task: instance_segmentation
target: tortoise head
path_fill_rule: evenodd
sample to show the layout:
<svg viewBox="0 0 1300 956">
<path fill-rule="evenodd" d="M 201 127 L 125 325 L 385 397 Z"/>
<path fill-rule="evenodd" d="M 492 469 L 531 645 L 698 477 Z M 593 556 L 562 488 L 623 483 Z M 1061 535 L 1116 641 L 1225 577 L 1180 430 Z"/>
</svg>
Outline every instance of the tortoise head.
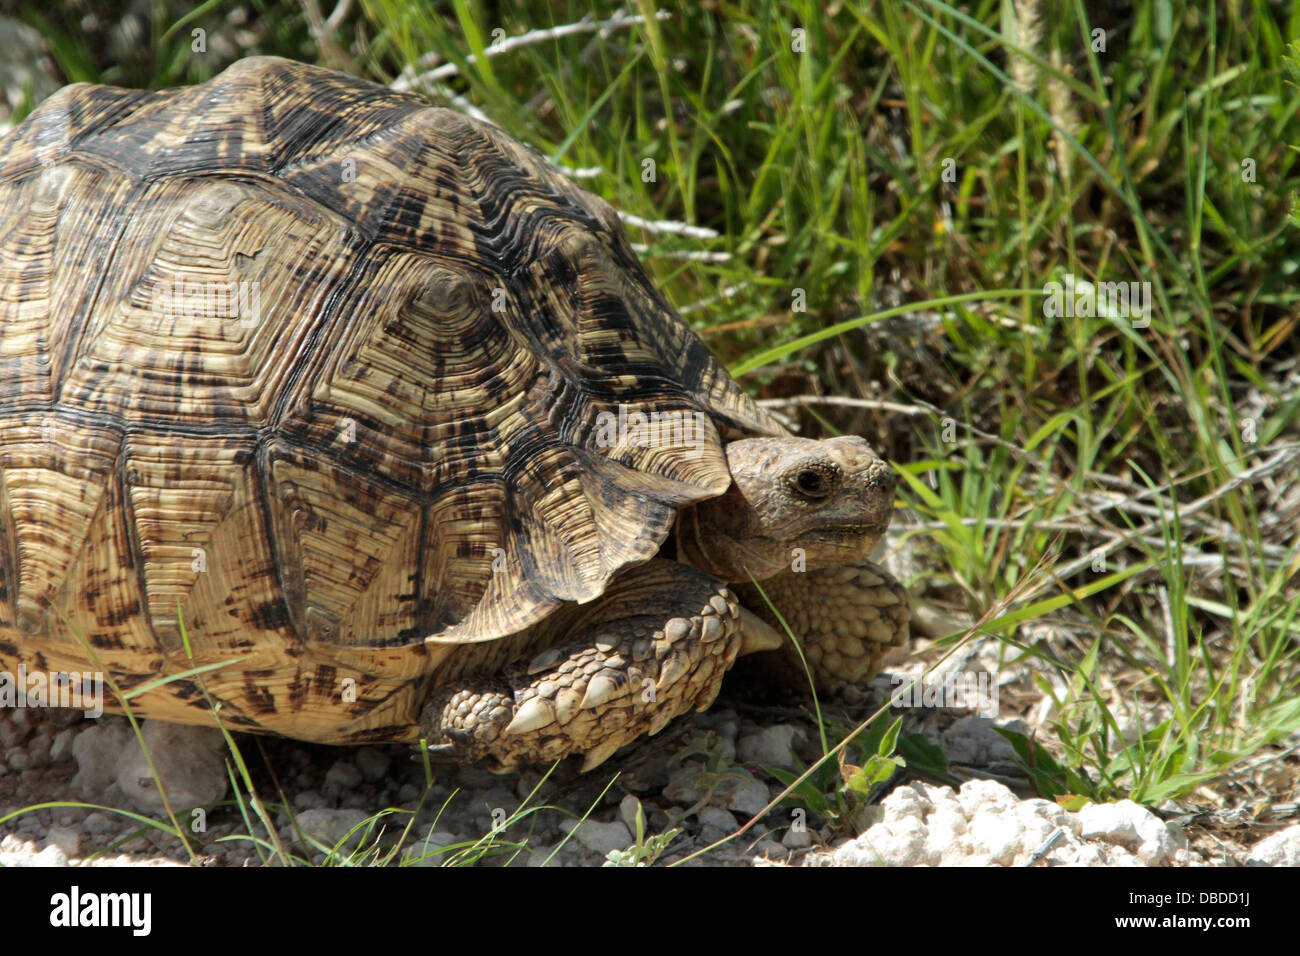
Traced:
<svg viewBox="0 0 1300 956">
<path fill-rule="evenodd" d="M 683 560 L 728 582 L 744 582 L 752 575 L 759 580 L 787 570 L 807 570 L 854 563 L 867 557 L 889 524 L 892 515 L 895 478 L 889 465 L 873 452 L 866 441 L 854 435 L 821 440 L 788 437 L 740 439 L 727 444 L 726 452 L 733 483 L 723 495 L 683 510 L 677 524 L 678 555 Z"/>
</svg>

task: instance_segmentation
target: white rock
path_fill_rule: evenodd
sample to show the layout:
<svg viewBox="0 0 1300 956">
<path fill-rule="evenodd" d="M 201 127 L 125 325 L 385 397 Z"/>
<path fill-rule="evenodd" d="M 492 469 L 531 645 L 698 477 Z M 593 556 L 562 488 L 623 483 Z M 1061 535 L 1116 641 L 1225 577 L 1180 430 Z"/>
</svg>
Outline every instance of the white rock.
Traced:
<svg viewBox="0 0 1300 956">
<path fill-rule="evenodd" d="M 969 819 L 973 819 L 975 814 L 997 810 L 1013 811 L 1020 801 L 1010 789 L 998 782 L 984 779 L 973 779 L 964 783 L 957 795 L 957 799 Z"/>
<path fill-rule="evenodd" d="M 1020 721 L 996 721 L 980 716 L 967 716 L 955 722 L 940 735 L 940 744 L 951 762 L 979 766 L 987 766 L 1000 762 L 1012 762 L 1015 757 L 1015 750 L 1008 741 L 994 730 L 997 725 L 1022 732 L 1028 732 Z"/>
<path fill-rule="evenodd" d="M 34 855 L 26 865 L 32 867 L 68 867 L 68 858 L 59 846 L 50 844 Z"/>
<path fill-rule="evenodd" d="M 1134 852 L 1139 861 L 1149 866 L 1163 866 L 1186 857 L 1187 841 L 1180 828 L 1173 824 L 1168 824 L 1148 812 L 1147 819 L 1138 825 L 1139 844 Z"/>
<path fill-rule="evenodd" d="M 0 841 L 0 866 L 14 868 L 40 865 L 34 862 L 37 856 L 36 844 L 30 840 L 23 839 L 14 834 L 6 834 Z"/>
<path fill-rule="evenodd" d="M 1081 825 L 1080 836 L 1086 840 L 1102 840 L 1109 843 L 1132 846 L 1138 842 L 1138 824 L 1143 815 L 1148 814 L 1143 808 L 1128 799 L 1117 803 L 1098 804 L 1090 803 L 1076 813 Z"/>
<path fill-rule="evenodd" d="M 1039 799 L 1019 800 L 1007 787 L 989 780 L 971 780 L 956 793 L 947 787 L 937 787 L 918 782 L 894 790 L 880 803 L 871 826 L 854 839 L 846 841 L 829 853 L 812 853 L 805 861 L 807 865 L 1008 866 L 1025 864 L 1060 829 L 1038 865 L 1101 866 L 1167 865 L 1192 860 L 1183 831 L 1130 801 L 1106 805 L 1090 805 L 1076 815 L 1051 802 Z"/>
<path fill-rule="evenodd" d="M 342 790 L 350 790 L 360 785 L 363 779 L 362 771 L 353 763 L 346 759 L 340 758 L 331 765 L 325 776 L 324 785 Z"/>
<path fill-rule="evenodd" d="M 727 809 L 735 810 L 750 817 L 762 812 L 770 801 L 771 797 L 766 785 L 756 780 L 750 779 L 738 779 L 730 790 L 726 800 Z M 719 787 L 720 792 L 724 787 Z"/>
<path fill-rule="evenodd" d="M 812 845 L 812 837 L 811 833 L 807 827 L 796 829 L 792 827 L 786 831 L 781 840 L 783 846 L 790 849 L 803 849 Z"/>
<path fill-rule="evenodd" d="M 72 743 L 72 754 L 78 766 L 78 771 L 71 781 L 72 788 L 84 798 L 93 802 L 104 802 L 104 793 L 116 780 L 116 765 L 126 746 L 134 741 L 134 735 L 128 722 L 118 717 L 105 717 L 99 722 L 82 730 Z"/>
<path fill-rule="evenodd" d="M 572 833 L 574 841 L 591 851 L 603 857 L 613 850 L 625 850 L 632 844 L 633 838 L 631 833 L 621 820 L 603 823 L 589 819 L 582 821 L 569 819 L 561 822 L 561 828 L 567 833 Z"/>
<path fill-rule="evenodd" d="M 1031 798 L 1019 802 L 1015 809 L 1016 815 L 1027 823 L 1032 820 L 1039 820 L 1048 824 L 1048 833 L 1057 827 L 1063 827 L 1077 837 L 1082 827 L 1078 817 L 1056 803 L 1040 798 Z"/>
<path fill-rule="evenodd" d="M 699 801 L 702 795 L 700 791 L 694 787 L 695 781 L 702 769 L 702 765 L 697 761 L 691 761 L 684 764 L 673 771 L 664 787 L 662 792 L 665 798 L 678 805 L 689 806 Z"/>
<path fill-rule="evenodd" d="M 57 846 L 66 858 L 78 857 L 80 850 L 80 835 L 72 828 L 55 826 L 49 829 L 46 834 L 45 839 L 48 845 Z"/>
<path fill-rule="evenodd" d="M 95 811 L 86 816 L 82 823 L 82 829 L 89 834 L 96 835 L 112 831 L 116 827 L 111 817 L 103 812 Z"/>
<path fill-rule="evenodd" d="M 953 793 L 949 787 L 932 788 L 922 783 L 914 783 L 910 785 L 896 788 L 880 803 L 887 817 L 923 819 L 934 807 L 931 791 L 935 791 L 934 796 L 938 799 L 946 799 Z"/>
<path fill-rule="evenodd" d="M 929 862 L 925 852 L 926 830 L 924 823 L 916 817 L 906 816 L 875 826 L 855 842 L 866 843 L 867 855 L 854 865 L 872 865 L 871 856 L 878 855 L 880 861 L 888 865 L 908 866 L 925 864 Z"/>
<path fill-rule="evenodd" d="M 50 758 L 52 762 L 57 763 L 70 759 L 74 756 L 73 746 L 83 727 L 69 727 L 60 731 L 53 739 L 50 750 Z"/>
<path fill-rule="evenodd" d="M 1300 824 L 1296 824 L 1269 836 L 1257 843 L 1251 850 L 1245 861 L 1246 866 L 1282 866 L 1291 867 L 1300 866 Z"/>
<path fill-rule="evenodd" d="M 726 810 L 715 807 L 705 807 L 698 812 L 697 818 L 702 826 L 713 826 L 728 834 L 732 833 L 738 829 L 739 825 L 734 815 Z"/>
<path fill-rule="evenodd" d="M 142 729 L 143 738 L 173 810 L 178 811 L 215 802 L 224 797 L 229 785 L 224 762 L 226 751 L 225 739 L 216 728 L 181 725 L 155 720 L 146 720 Z M 138 741 L 132 740 L 119 754 L 116 769 L 116 780 L 123 793 L 136 808 L 151 813 L 162 812 L 164 805 L 148 760 Z"/>
<path fill-rule="evenodd" d="M 305 834 L 313 837 L 328 848 L 334 847 L 350 832 L 364 822 L 370 816 L 361 810 L 349 809 L 312 809 L 297 814 L 295 818 L 299 829 Z M 365 827 L 361 825 L 342 848 L 342 853 L 356 849 L 365 833 Z M 293 835 L 291 826 L 288 832 Z"/>
<path fill-rule="evenodd" d="M 554 846 L 541 845 L 527 849 L 526 866 L 530 868 L 559 868 L 563 866 L 562 853 L 556 854 Z"/>
<path fill-rule="evenodd" d="M 970 853 L 971 839 L 968 835 L 968 822 L 955 801 L 940 803 L 926 820 L 927 830 L 925 849 L 925 857 L 932 862 L 953 864 Z"/>
<path fill-rule="evenodd" d="M 970 822 L 969 833 L 974 853 L 987 856 L 992 863 L 1004 866 L 1011 865 L 1026 843 L 1024 825 L 1014 814 L 990 811 L 976 814 Z"/>
<path fill-rule="evenodd" d="M 630 833 L 635 834 L 636 830 L 636 819 L 638 810 L 640 810 L 643 818 L 643 825 L 648 825 L 645 812 L 640 800 L 632 794 L 627 794 L 619 804 L 619 817 L 623 822 Z"/>
<path fill-rule="evenodd" d="M 1153 867 L 1187 859 L 1187 844 L 1185 836 L 1178 826 L 1165 823 L 1148 810 L 1130 800 L 1124 800 L 1111 804 L 1090 804 L 1078 811 L 1079 833 L 1084 840 L 1100 840 L 1123 848 L 1128 856 L 1135 858 L 1132 865 L 1142 863 Z M 1119 865 L 1131 865 L 1126 862 Z"/>
<path fill-rule="evenodd" d="M 6 853 L 35 852 L 34 846 L 18 837 L 16 834 L 10 833 L 0 838 L 0 853 Z"/>
<path fill-rule="evenodd" d="M 775 767 L 780 769 L 793 770 L 798 766 L 798 762 L 792 751 L 797 736 L 802 736 L 802 731 L 791 725 L 775 725 L 745 736 L 740 739 L 737 746 L 738 759 L 745 764 Z"/>
<path fill-rule="evenodd" d="M 1082 844 L 1077 849 L 1072 860 L 1064 865 L 1080 867 L 1101 866 L 1106 865 L 1108 858 L 1101 847 L 1095 844 Z"/>
<path fill-rule="evenodd" d="M 420 861 L 416 865 L 422 867 L 438 867 L 446 864 L 451 854 L 438 851 L 444 848 L 464 841 L 453 832 L 433 829 L 435 825 L 431 824 L 424 836 L 419 839 L 406 851 L 408 859 Z"/>
</svg>

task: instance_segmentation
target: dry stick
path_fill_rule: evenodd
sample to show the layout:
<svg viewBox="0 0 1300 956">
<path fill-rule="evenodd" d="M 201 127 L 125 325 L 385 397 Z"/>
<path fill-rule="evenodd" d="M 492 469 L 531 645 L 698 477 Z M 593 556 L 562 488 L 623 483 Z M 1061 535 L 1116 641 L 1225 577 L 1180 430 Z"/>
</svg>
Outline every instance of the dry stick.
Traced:
<svg viewBox="0 0 1300 956">
<path fill-rule="evenodd" d="M 1052 848 L 1065 836 L 1066 832 L 1065 828 L 1058 825 L 1049 835 L 1046 839 L 1030 856 L 1023 865 L 1025 867 L 1032 867 L 1051 851 Z"/>
<path fill-rule="evenodd" d="M 680 315 L 685 315 L 708 307 L 722 300 L 727 299 L 746 288 L 753 283 L 746 280 L 733 285 L 724 286 L 718 295 L 712 296 L 684 306 L 677 310 Z"/>
<path fill-rule="evenodd" d="M 1152 547 L 1164 546 L 1164 539 L 1156 535 L 1135 535 L 1118 529 L 1110 530 L 1074 521 L 1059 520 L 1039 521 L 1028 519 L 992 519 L 962 518 L 959 523 L 967 527 L 978 526 L 1011 529 L 1029 529 L 1041 531 L 1059 531 L 1089 536 L 1106 536 L 1121 533 L 1127 534 L 1130 540 L 1140 541 Z M 1192 554 L 1184 556 L 1183 564 L 1194 566 L 1220 567 L 1229 555 L 1206 552 L 1196 545 L 1189 542 L 1183 545 Z M 906 533 L 917 531 L 948 531 L 951 523 L 940 521 L 910 523 L 900 530 Z"/>
<path fill-rule="evenodd" d="M 1181 522 L 1244 484 L 1266 476 L 1286 465 L 1297 453 L 1296 446 L 1284 446 L 1283 450 L 1272 458 L 1236 476 L 1219 488 L 1181 509 L 1178 516 Z M 1128 533 L 1118 533 L 1106 544 L 1098 547 L 1090 554 L 1067 564 L 1064 568 L 1054 571 L 1053 576 L 1058 579 L 1066 578 L 1094 562 L 1099 550 L 1102 556 L 1107 556 L 1124 544 L 1127 538 L 1154 533 L 1160 526 L 1158 521 L 1154 520 Z M 1030 591 L 1027 597 L 1031 597 L 1037 592 L 1037 588 Z"/>
<path fill-rule="evenodd" d="M 1107 541 L 1087 554 L 1054 571 L 1051 578 L 1028 591 L 1026 600 L 1034 596 L 1051 580 L 1069 591 L 1063 580 L 1094 563 L 1098 556 L 1107 557 L 1120 548 L 1135 541 L 1163 544 L 1165 539 L 1157 533 L 1164 516 L 1172 511 L 1173 502 L 1168 502 L 1166 510 L 1138 504 L 1137 498 L 1152 497 L 1169 490 L 1188 479 L 1180 479 L 1155 488 L 1144 489 L 1120 499 L 1072 489 L 1035 456 L 996 436 L 987 433 L 965 422 L 957 423 L 984 439 L 1004 447 L 1048 476 L 1057 486 L 1092 503 L 1094 507 L 1075 515 L 1097 517 L 1099 512 L 1112 509 L 1137 512 L 1152 518 L 1144 526 L 1131 530 L 1116 530 Z M 1213 530 L 1219 537 L 1240 547 L 1247 544 L 1241 535 L 1225 522 L 1195 518 L 1196 514 L 1242 485 L 1261 479 L 1285 467 L 1300 450 L 1300 446 L 1283 445 L 1273 457 L 1235 476 L 1218 489 L 1178 510 L 1178 520 L 1182 523 Z M 911 415 L 930 414 L 951 418 L 940 409 L 921 401 L 916 408 L 872 400 L 815 396 L 800 396 L 795 398 L 759 401 L 760 405 L 792 405 L 820 403 L 858 407 L 875 407 L 893 406 L 892 410 Z M 1223 565 L 1223 559 L 1204 555 L 1198 548 L 1188 545 L 1196 553 L 1183 563 L 1198 566 Z M 1284 548 L 1261 542 L 1260 551 L 1279 562 L 1289 560 L 1291 553 Z M 1087 477 L 1127 486 L 1123 480 L 1087 471 Z"/>
<path fill-rule="evenodd" d="M 589 15 L 578 22 L 529 32 L 521 35 L 506 38 L 485 48 L 485 54 L 490 57 L 524 47 L 568 36 L 597 32 L 605 33 L 612 30 L 627 28 L 645 23 L 645 16 L 637 15 L 614 17 L 603 21 L 592 20 Z M 391 86 L 395 90 L 406 91 L 418 86 L 433 86 L 460 73 L 460 67 L 454 63 L 447 63 L 432 69 L 426 69 L 426 63 L 431 66 L 442 58 L 435 53 L 429 53 L 420 58 L 418 68 L 426 71 L 417 74 L 414 69 L 408 66 Z M 656 18 L 662 20 L 672 18 L 669 11 L 656 11 Z M 465 58 L 468 65 L 476 62 L 476 54 L 470 54 Z"/>
<path fill-rule="evenodd" d="M 639 15 L 616 16 L 604 21 L 591 20 L 587 17 L 577 23 L 558 26 L 507 38 L 486 48 L 484 54 L 491 57 L 523 47 L 572 35 L 599 32 L 603 35 L 614 29 L 626 28 L 644 23 L 646 17 Z M 441 82 L 460 73 L 460 67 L 454 63 L 446 63 L 417 74 L 411 66 L 406 67 L 389 88 L 399 91 L 407 91 L 419 86 L 435 94 L 473 118 L 500 128 L 488 115 Z M 653 233 L 668 233 L 699 239 L 716 239 L 720 235 L 715 230 L 670 220 L 648 220 L 619 210 L 618 215 L 623 222 Z M 572 168 L 548 159 L 548 163 L 564 174 L 578 179 L 593 178 L 604 172 L 599 166 Z M 705 261 L 725 261 L 731 257 L 729 253 L 679 253 L 672 256 L 679 258 L 699 258 Z M 426 62 L 435 63 L 442 58 L 433 52 L 422 56 L 419 62 L 422 70 Z M 662 20 L 672 18 L 669 11 L 656 11 L 655 18 Z M 466 63 L 474 63 L 477 58 L 475 54 L 468 54 Z"/>
<path fill-rule="evenodd" d="M 1286 747 L 1279 752 L 1259 754 L 1245 761 L 1238 765 L 1237 772 L 1253 771 L 1262 766 L 1287 758 L 1300 751 L 1300 743 Z M 1300 809 L 1300 804 L 1280 805 L 1281 806 L 1292 806 Z"/>
<path fill-rule="evenodd" d="M 988 442 L 1000 446 L 1055 478 L 1045 463 L 1031 453 L 1000 437 L 984 431 L 967 422 L 958 420 L 950 413 L 923 400 L 914 399 L 914 405 L 904 405 L 879 401 L 828 396 L 799 396 L 791 398 L 761 400 L 757 403 L 764 406 L 786 404 L 793 405 L 816 404 L 842 405 L 894 411 L 915 416 L 930 414 L 943 419 L 950 419 L 958 426 Z M 1129 488 L 1133 487 L 1122 478 L 1089 471 L 1084 475 L 1100 483 Z"/>
<path fill-rule="evenodd" d="M 817 404 L 840 405 L 890 411 L 916 416 L 928 414 L 951 419 L 959 426 L 984 440 L 1002 447 L 1046 473 L 1060 484 L 1064 484 L 1041 459 L 1016 445 L 966 422 L 956 420 L 951 414 L 919 398 L 911 405 L 880 401 L 829 396 L 808 396 L 761 400 L 756 403 L 767 408 L 771 406 Z M 1092 471 L 1085 471 L 1083 476 L 1099 483 L 1121 488 L 1130 493 L 1130 497 L 1120 502 L 1133 501 L 1155 496 L 1198 476 L 1189 476 L 1152 488 L 1143 487 L 1120 477 Z M 1160 511 L 1147 509 L 1146 513 L 1150 516 L 1158 516 Z M 1299 446 L 1281 445 L 1270 447 L 1286 448 Z"/>
<path fill-rule="evenodd" d="M 577 57 L 561 64 L 556 85 L 567 86 L 572 75 L 574 63 L 589 64 L 599 51 L 605 38 L 610 34 L 608 30 L 588 40 Z M 537 92 L 525 105 L 526 115 L 541 116 L 542 107 L 551 97 L 546 85 L 542 85 Z M 619 6 L 610 15 L 611 20 L 623 17 L 627 14 L 626 7 Z M 615 47 L 622 53 L 624 49 Z"/>
<path fill-rule="evenodd" d="M 351 0 L 340 0 L 325 22 L 324 25 L 327 30 L 332 31 L 338 28 L 346 17 L 351 5 Z"/>
<path fill-rule="evenodd" d="M 1158 519 L 1165 513 L 1160 508 L 1139 503 L 1142 499 L 1154 498 L 1197 476 L 1189 476 L 1148 488 L 1142 488 L 1122 478 L 1091 471 L 1084 471 L 1084 478 L 1126 490 L 1128 494 L 1117 499 L 1104 493 L 1073 489 L 1036 456 L 1001 438 L 966 422 L 958 421 L 941 409 L 921 400 L 912 405 L 872 400 L 825 396 L 799 396 L 791 398 L 760 400 L 757 404 L 764 407 L 791 405 L 823 404 L 884 410 L 916 416 L 930 414 L 949 419 L 984 440 L 1004 448 L 1042 472 L 1060 489 L 1066 490 L 1093 505 L 1089 508 L 1064 517 L 1069 518 L 1095 516 L 1101 511 L 1114 509 L 1131 512 Z M 1193 523 L 1238 546 L 1246 543 L 1238 531 L 1226 522 L 1207 517 L 1198 519 Z M 1280 469 L 1293 456 L 1286 456 L 1242 473 L 1228 483 L 1228 490 L 1237 487 L 1243 479 L 1251 481 Z M 1285 548 L 1265 542 L 1260 548 L 1268 557 L 1285 562 L 1291 553 Z M 1269 448 L 1294 449 L 1300 446 L 1280 445 Z M 1182 512 L 1180 521 L 1190 516 L 1187 512 Z M 1262 473 L 1255 473 L 1261 468 L 1266 468 Z"/>
<path fill-rule="evenodd" d="M 595 178 L 603 174 L 604 170 L 601 166 L 581 167 L 570 167 L 564 164 L 548 159 L 549 164 L 566 176 L 573 179 L 588 179 Z"/>
<path fill-rule="evenodd" d="M 931 411 L 918 405 L 910 405 L 878 400 L 859 399 L 836 396 L 816 396 L 806 395 L 787 398 L 761 399 L 755 403 L 764 408 L 788 406 L 800 406 L 816 404 L 838 406 L 843 406 L 893 412 L 915 416 L 932 415 Z"/>
<path fill-rule="evenodd" d="M 729 261 L 732 257 L 731 253 L 725 252 L 699 251 L 691 251 L 687 250 L 654 252 L 649 246 L 639 243 L 632 243 L 632 250 L 646 258 L 656 258 L 689 261 L 720 262 Z"/>
<path fill-rule="evenodd" d="M 669 220 L 647 220 L 631 214 L 619 212 L 619 216 L 625 222 L 650 232 L 675 234 L 705 240 L 718 238 L 719 233 L 712 229 Z"/>
<path fill-rule="evenodd" d="M 1177 637 L 1174 624 L 1168 585 L 1162 585 L 1156 588 L 1157 600 L 1160 611 L 1160 621 L 1165 633 L 1165 647 L 1166 661 L 1173 662 L 1177 660 Z"/>
<path fill-rule="evenodd" d="M 350 68 L 354 63 L 353 58 L 337 43 L 334 34 L 350 11 L 351 0 L 340 0 L 328 18 L 322 18 L 318 0 L 300 0 L 309 24 L 309 29 L 318 50 L 332 67 L 341 69 Z"/>
</svg>

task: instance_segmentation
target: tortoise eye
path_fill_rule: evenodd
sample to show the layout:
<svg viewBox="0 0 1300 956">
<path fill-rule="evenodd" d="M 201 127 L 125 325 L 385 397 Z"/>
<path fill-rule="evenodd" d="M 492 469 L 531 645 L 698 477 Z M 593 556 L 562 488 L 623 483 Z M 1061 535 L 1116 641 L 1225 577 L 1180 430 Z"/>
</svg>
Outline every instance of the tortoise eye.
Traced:
<svg viewBox="0 0 1300 956">
<path fill-rule="evenodd" d="M 832 491 L 832 483 L 823 472 L 809 468 L 799 470 L 794 476 L 793 481 L 795 489 L 806 498 L 819 499 L 827 497 Z"/>
</svg>

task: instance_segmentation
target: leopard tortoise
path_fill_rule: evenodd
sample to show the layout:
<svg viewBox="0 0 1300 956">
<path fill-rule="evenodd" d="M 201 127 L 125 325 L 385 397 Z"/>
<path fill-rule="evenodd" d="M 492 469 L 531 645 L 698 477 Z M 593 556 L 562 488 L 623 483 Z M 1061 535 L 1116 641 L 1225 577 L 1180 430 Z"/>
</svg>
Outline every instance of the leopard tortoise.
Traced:
<svg viewBox="0 0 1300 956">
<path fill-rule="evenodd" d="M 781 621 L 799 638 L 817 684 L 863 681 L 907 634 L 907 592 L 866 557 L 891 519 L 894 475 L 861 438 L 795 439 L 745 395 L 650 283 L 611 209 L 494 127 L 349 76 L 280 59 L 246 58 L 205 84 L 156 92 L 77 84 L 56 93 L 0 142 L 0 668 L 59 674 L 103 668 L 142 716 L 335 743 L 426 740 L 434 755 L 504 770 L 582 753 L 588 770 L 620 747 L 711 701 L 738 654 L 801 669 Z"/>
</svg>

